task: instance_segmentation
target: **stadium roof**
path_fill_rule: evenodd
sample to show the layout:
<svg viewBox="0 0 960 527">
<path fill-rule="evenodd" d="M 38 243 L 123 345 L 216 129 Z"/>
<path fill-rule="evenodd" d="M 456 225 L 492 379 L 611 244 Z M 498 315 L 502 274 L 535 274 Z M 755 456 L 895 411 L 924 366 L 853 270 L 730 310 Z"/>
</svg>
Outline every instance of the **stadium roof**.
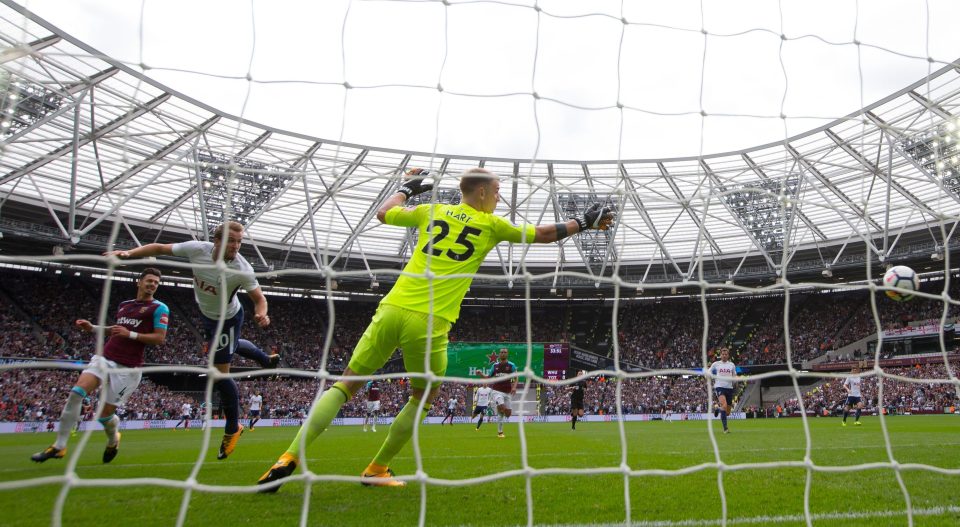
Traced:
<svg viewBox="0 0 960 527">
<path fill-rule="evenodd" d="M 502 248 L 489 254 L 486 265 L 518 274 L 523 266 L 608 274 L 617 265 L 639 270 L 661 267 L 665 275 L 695 277 L 701 257 L 714 276 L 736 275 L 745 261 L 756 262 L 774 274 L 799 254 L 817 254 L 822 266 L 842 258 L 849 247 L 868 247 L 874 259 L 890 258 L 907 250 L 906 240 L 939 250 L 960 214 L 956 147 L 960 70 L 952 64 L 844 118 L 780 142 L 703 157 L 631 160 L 528 160 L 454 156 L 339 143 L 244 121 L 169 89 L 125 65 L 106 57 L 8 0 L 0 10 L 0 38 L 8 48 L 0 54 L 4 85 L 4 127 L 0 134 L 0 199 L 47 211 L 49 217 L 34 220 L 56 227 L 65 242 L 79 243 L 122 217 L 125 231 L 139 242 L 131 226 L 150 227 L 159 239 L 205 236 L 229 200 L 233 216 L 242 220 L 257 251 L 292 252 L 317 266 L 370 268 L 402 262 L 410 253 L 412 235 L 376 222 L 376 204 L 393 191 L 407 167 L 431 167 L 440 177 L 441 199 L 455 199 L 456 176 L 467 167 L 484 166 L 503 176 L 501 213 L 515 222 L 552 223 L 568 216 L 594 200 L 607 201 L 618 211 L 617 229 L 601 236 L 525 248 Z M 13 228 L 0 215 L 0 231 Z"/>
</svg>

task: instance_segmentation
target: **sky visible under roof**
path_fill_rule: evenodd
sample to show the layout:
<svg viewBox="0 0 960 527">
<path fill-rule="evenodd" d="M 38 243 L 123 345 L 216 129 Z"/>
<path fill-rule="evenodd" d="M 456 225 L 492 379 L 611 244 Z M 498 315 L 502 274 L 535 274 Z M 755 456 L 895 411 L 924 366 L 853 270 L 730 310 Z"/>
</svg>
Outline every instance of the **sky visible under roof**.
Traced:
<svg viewBox="0 0 960 527">
<path fill-rule="evenodd" d="M 541 1 L 534 2 L 340 1 L 306 2 L 146 0 L 142 3 L 101 0 L 31 0 L 27 7 L 67 32 L 117 60 L 149 66 L 148 76 L 222 111 L 274 127 L 322 138 L 383 148 L 500 158 L 581 160 L 652 159 L 725 152 L 773 142 L 817 127 L 885 97 L 959 57 L 960 45 L 955 28 L 960 16 L 960 2 L 941 0 L 923 2 L 835 0 L 704 2 Z"/>
</svg>

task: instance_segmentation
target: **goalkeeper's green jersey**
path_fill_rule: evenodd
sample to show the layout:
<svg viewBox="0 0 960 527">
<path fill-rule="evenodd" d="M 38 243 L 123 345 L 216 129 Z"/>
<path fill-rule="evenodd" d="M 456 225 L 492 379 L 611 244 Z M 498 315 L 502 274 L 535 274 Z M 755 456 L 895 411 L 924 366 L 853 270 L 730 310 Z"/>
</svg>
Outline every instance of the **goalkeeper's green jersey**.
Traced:
<svg viewBox="0 0 960 527">
<path fill-rule="evenodd" d="M 458 319 L 462 300 L 470 286 L 473 277 L 490 250 L 502 241 L 532 243 L 536 233 L 535 226 L 526 224 L 521 228 L 496 215 L 479 211 L 461 202 L 457 205 L 437 204 L 426 204 L 411 208 L 394 207 L 387 212 L 385 218 L 387 224 L 406 227 L 417 227 L 419 235 L 416 247 L 410 260 L 404 268 L 405 272 L 420 275 L 416 276 L 402 275 L 381 302 L 423 313 L 430 313 L 431 285 L 433 304 L 432 313 L 452 323 Z M 422 276 L 429 268 L 436 278 L 429 280 Z M 451 275 L 472 275 L 467 277 L 445 279 L 441 277 Z M 428 261 L 428 251 L 432 248 L 432 255 Z M 433 221 L 431 226 L 431 208 L 433 208 Z"/>
</svg>

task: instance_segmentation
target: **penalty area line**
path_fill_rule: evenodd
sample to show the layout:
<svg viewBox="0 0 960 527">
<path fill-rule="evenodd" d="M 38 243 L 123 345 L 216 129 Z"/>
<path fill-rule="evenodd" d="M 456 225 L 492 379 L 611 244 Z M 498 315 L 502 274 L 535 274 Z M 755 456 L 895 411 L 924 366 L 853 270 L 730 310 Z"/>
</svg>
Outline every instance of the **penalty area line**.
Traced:
<svg viewBox="0 0 960 527">
<path fill-rule="evenodd" d="M 819 513 L 811 514 L 812 520 L 845 520 L 899 517 L 906 516 L 906 510 L 887 510 L 885 511 L 841 512 Z M 719 526 L 723 524 L 722 519 L 658 520 L 643 521 L 634 519 L 631 523 L 631 527 L 702 527 Z M 800 514 L 792 515 L 743 517 L 728 518 L 726 525 L 761 525 L 779 523 L 793 523 L 806 521 L 804 515 Z M 948 514 L 960 514 L 960 506 L 947 506 L 913 509 L 913 516 L 938 516 Z M 589 524 L 570 524 L 552 525 L 549 527 L 624 527 L 625 523 L 593 523 Z"/>
</svg>

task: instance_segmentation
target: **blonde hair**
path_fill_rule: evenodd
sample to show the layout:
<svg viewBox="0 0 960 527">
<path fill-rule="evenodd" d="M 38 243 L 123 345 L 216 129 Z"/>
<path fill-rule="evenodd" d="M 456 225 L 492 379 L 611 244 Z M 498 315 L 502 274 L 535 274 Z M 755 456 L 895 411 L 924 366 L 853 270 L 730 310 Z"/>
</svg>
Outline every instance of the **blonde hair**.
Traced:
<svg viewBox="0 0 960 527">
<path fill-rule="evenodd" d="M 490 183 L 499 177 L 491 171 L 481 167 L 475 167 L 465 170 L 460 177 L 460 189 L 462 194 L 469 194 L 473 192 L 479 187 Z"/>
</svg>

